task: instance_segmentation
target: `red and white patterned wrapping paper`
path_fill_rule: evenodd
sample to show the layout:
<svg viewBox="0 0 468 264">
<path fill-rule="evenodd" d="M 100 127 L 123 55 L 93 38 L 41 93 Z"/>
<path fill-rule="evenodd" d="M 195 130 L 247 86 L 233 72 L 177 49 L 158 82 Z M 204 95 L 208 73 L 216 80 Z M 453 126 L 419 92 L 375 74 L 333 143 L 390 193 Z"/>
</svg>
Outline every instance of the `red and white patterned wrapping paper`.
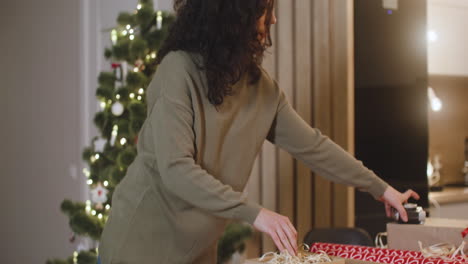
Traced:
<svg viewBox="0 0 468 264">
<path fill-rule="evenodd" d="M 389 249 L 385 249 L 370 247 L 347 245 L 324 243 L 315 243 L 311 245 L 310 251 L 314 253 L 318 251 L 325 251 L 328 255 L 351 259 L 381 263 L 410 264 L 468 264 L 468 261 L 461 256 L 456 256 L 453 260 L 449 260 L 438 258 L 424 258 L 421 252 Z"/>
</svg>

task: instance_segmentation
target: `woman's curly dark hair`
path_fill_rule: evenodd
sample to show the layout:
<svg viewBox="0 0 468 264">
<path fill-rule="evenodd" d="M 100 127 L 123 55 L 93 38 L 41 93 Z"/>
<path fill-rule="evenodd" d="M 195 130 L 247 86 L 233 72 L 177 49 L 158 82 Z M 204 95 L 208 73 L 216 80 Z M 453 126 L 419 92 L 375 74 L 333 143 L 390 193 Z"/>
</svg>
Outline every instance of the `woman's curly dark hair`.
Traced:
<svg viewBox="0 0 468 264">
<path fill-rule="evenodd" d="M 164 57 L 171 51 L 181 50 L 201 55 L 203 59 L 203 65 L 198 66 L 205 71 L 208 83 L 208 92 L 207 96 L 211 104 L 217 106 L 222 104 L 224 97 L 233 94 L 232 86 L 239 81 L 244 73 L 248 73 L 252 84 L 257 82 L 261 74 L 260 66 L 262 62 L 264 51 L 272 44 L 269 29 L 273 11 L 274 0 L 174 0 L 174 8 L 176 12 L 176 20 L 170 29 L 169 34 L 158 53 L 156 63 L 160 64 Z M 266 13 L 265 25 L 266 31 L 266 39 L 263 44 L 258 37 L 257 20 Z"/>
</svg>

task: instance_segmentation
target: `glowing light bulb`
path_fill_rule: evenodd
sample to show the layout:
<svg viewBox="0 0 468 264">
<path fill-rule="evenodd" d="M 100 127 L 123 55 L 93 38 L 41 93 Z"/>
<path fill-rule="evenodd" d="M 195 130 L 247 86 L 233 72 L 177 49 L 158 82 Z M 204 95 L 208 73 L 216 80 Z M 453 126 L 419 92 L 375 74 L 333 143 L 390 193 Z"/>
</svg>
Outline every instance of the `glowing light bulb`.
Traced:
<svg viewBox="0 0 468 264">
<path fill-rule="evenodd" d="M 129 32 L 131 34 L 135 33 L 134 32 L 134 29 L 130 29 Z"/>
<path fill-rule="evenodd" d="M 128 34 L 127 30 L 123 30 L 122 33 L 123 36 L 126 36 Z"/>
<path fill-rule="evenodd" d="M 108 203 L 105 207 L 106 210 L 109 210 L 110 209 L 110 205 Z"/>
<path fill-rule="evenodd" d="M 139 71 L 138 67 L 135 67 L 134 70 L 134 72 L 138 72 Z"/>
<path fill-rule="evenodd" d="M 106 106 L 106 103 L 105 102 L 101 102 L 100 105 L 102 111 Z"/>
<path fill-rule="evenodd" d="M 103 217 L 101 213 L 99 213 L 98 216 L 99 219 L 103 219 L 101 218 Z"/>
<path fill-rule="evenodd" d="M 114 45 L 116 44 L 118 38 L 117 34 L 117 30 L 113 29 L 111 32 L 111 40 Z"/>
<path fill-rule="evenodd" d="M 98 154 L 94 154 L 96 155 L 94 156 L 97 161 L 100 157 L 101 156 L 97 153 Z"/>
<path fill-rule="evenodd" d="M 143 94 L 144 93 L 144 89 L 142 88 L 141 87 L 138 91 L 139 94 Z"/>
<path fill-rule="evenodd" d="M 117 94 L 116 97 L 117 100 L 121 99 L 120 98 L 120 94 Z"/>
<path fill-rule="evenodd" d="M 134 93 L 130 93 L 129 97 L 132 99 L 136 96 L 135 95 Z"/>
<path fill-rule="evenodd" d="M 92 210 L 91 213 L 92 215 L 96 215 L 96 211 L 94 210 Z"/>
<path fill-rule="evenodd" d="M 437 97 L 433 88 L 432 87 L 428 87 L 428 96 L 429 102 L 433 111 L 437 112 L 441 110 L 442 108 L 442 101 Z"/>
<path fill-rule="evenodd" d="M 109 184 L 108 181 L 104 181 L 103 183 L 106 188 Z"/>
<path fill-rule="evenodd" d="M 134 40 L 135 36 L 134 35 L 130 35 L 129 39 L 130 37 L 130 40 Z"/>
<path fill-rule="evenodd" d="M 431 101 L 431 106 L 432 110 L 437 112 L 441 110 L 442 108 L 442 103 L 440 99 L 438 98 L 433 98 Z"/>
<path fill-rule="evenodd" d="M 122 145 L 123 145 L 128 141 L 124 138 L 121 138 L 120 143 Z"/>
<path fill-rule="evenodd" d="M 137 8 L 139 11 L 142 7 L 142 5 L 140 4 L 139 5 L 138 3 Z"/>
<path fill-rule="evenodd" d="M 429 42 L 436 42 L 438 39 L 438 35 L 435 31 L 431 30 L 429 32 L 428 30 L 427 37 Z"/>
<path fill-rule="evenodd" d="M 93 184 L 93 180 L 92 179 L 88 179 L 87 182 L 88 186 L 89 185 Z"/>
<path fill-rule="evenodd" d="M 131 28 L 131 25 L 128 24 L 126 27 L 127 30 Z"/>
<path fill-rule="evenodd" d="M 87 168 L 83 168 L 83 174 L 87 177 L 91 176 L 90 175 L 90 173 L 88 169 Z"/>
<path fill-rule="evenodd" d="M 137 98 L 139 100 L 141 100 L 142 98 L 139 94 Z"/>
</svg>

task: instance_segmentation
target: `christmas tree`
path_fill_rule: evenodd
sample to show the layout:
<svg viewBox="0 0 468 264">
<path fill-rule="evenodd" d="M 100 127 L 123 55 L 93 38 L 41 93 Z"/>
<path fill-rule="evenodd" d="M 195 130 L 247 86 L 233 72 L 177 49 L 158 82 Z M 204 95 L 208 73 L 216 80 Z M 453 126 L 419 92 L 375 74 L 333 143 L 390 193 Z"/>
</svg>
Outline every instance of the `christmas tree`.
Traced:
<svg viewBox="0 0 468 264">
<path fill-rule="evenodd" d="M 90 146 L 83 151 L 82 157 L 88 166 L 83 171 L 90 189 L 91 199 L 83 203 L 64 200 L 61 205 L 61 209 L 69 218 L 69 226 L 75 234 L 71 239 L 73 242 L 75 235 L 92 238 L 91 239 L 98 242 L 112 205 L 110 198 L 116 186 L 125 175 L 128 167 L 133 161 L 137 153 L 136 146 L 139 131 L 146 117 L 146 108 L 145 91 L 156 69 L 155 61 L 157 52 L 168 32 L 169 27 L 176 18 L 170 13 L 159 11 L 154 11 L 153 0 L 140 0 L 134 12 L 121 12 L 117 19 L 117 26 L 109 32 L 112 46 L 106 49 L 104 54 L 106 59 L 110 62 L 110 71 L 99 73 L 96 95 L 100 103 L 101 108 L 94 118 L 94 122 L 101 136 L 93 138 Z M 48 260 L 47 264 L 77 263 L 82 264 L 97 264 L 97 250 L 95 246 L 89 249 L 77 251 L 66 260 Z"/>
<path fill-rule="evenodd" d="M 47 261 L 47 264 L 97 264 L 97 244 L 112 206 L 111 197 L 116 186 L 126 174 L 127 169 L 134 159 L 137 153 L 136 145 L 138 138 L 138 134 L 146 117 L 146 88 L 149 84 L 157 67 L 155 61 L 158 50 L 168 33 L 169 28 L 175 18 L 173 14 L 154 10 L 153 0 L 140 0 L 134 12 L 121 12 L 117 19 L 117 26 L 109 32 L 112 46 L 104 51 L 105 58 L 110 62 L 110 71 L 100 73 L 98 79 L 99 86 L 96 91 L 96 95 L 100 103 L 101 110 L 94 116 L 94 122 L 101 135 L 92 139 L 91 145 L 83 150 L 82 157 L 88 166 L 82 170 L 90 189 L 91 199 L 85 202 L 74 202 L 68 199 L 63 201 L 61 205 L 61 211 L 69 217 L 69 225 L 74 234 L 70 241 L 74 241 L 76 236 L 87 237 L 96 242 L 90 248 L 78 249 L 68 258 L 64 260 L 56 259 Z M 221 239 L 218 250 L 220 263 L 227 259 L 236 251 L 242 251 L 245 247 L 244 240 L 251 235 L 251 228 L 243 224 L 234 224 L 229 227 Z"/>
</svg>

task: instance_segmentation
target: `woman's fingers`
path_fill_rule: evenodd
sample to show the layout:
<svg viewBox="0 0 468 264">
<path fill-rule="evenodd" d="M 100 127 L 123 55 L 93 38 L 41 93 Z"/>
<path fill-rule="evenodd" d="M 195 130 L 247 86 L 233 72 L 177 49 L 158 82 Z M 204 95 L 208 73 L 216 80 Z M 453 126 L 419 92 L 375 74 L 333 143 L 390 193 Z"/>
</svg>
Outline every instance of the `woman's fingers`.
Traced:
<svg viewBox="0 0 468 264">
<path fill-rule="evenodd" d="M 387 217 L 391 217 L 391 207 L 389 203 L 385 202 L 384 205 L 385 203 L 385 209 Z"/>
<path fill-rule="evenodd" d="M 283 226 L 279 226 L 276 230 L 277 234 L 280 239 L 283 246 L 283 248 L 284 248 L 288 251 L 290 255 L 295 256 L 296 254 L 296 253 L 292 246 L 290 241 L 287 237 L 282 227 Z"/>
<path fill-rule="evenodd" d="M 285 217 L 286 224 L 284 227 L 286 228 L 288 237 L 290 242 L 294 249 L 297 255 L 297 232 L 293 225 L 288 217 Z"/>
<path fill-rule="evenodd" d="M 389 186 L 384 193 L 381 199 L 385 204 L 385 208 L 388 217 L 390 208 L 391 207 L 392 207 L 396 209 L 399 213 L 401 219 L 407 223 L 408 219 L 407 213 L 405 209 L 402 204 L 408 202 L 409 198 L 413 198 L 419 201 L 420 197 L 417 193 L 410 189 L 405 192 L 406 193 L 401 193 L 394 189 L 393 187 Z"/>
<path fill-rule="evenodd" d="M 270 236 L 273 240 L 275 244 L 276 245 L 280 252 L 284 251 L 284 247 L 282 243 L 280 238 L 279 238 L 277 234 L 273 229 L 269 235 L 270 235 Z"/>
<path fill-rule="evenodd" d="M 253 224 L 254 227 L 260 231 L 270 235 L 276 245 L 280 251 L 288 250 L 291 255 L 296 255 L 297 249 L 297 232 L 287 217 L 281 215 L 267 209 L 262 208 L 259 213 Z"/>
<path fill-rule="evenodd" d="M 420 197 L 417 193 L 410 189 L 408 190 L 403 194 L 404 200 L 405 202 L 409 201 L 407 200 L 412 197 L 413 198 L 417 200 L 421 199 L 420 198 Z"/>
<path fill-rule="evenodd" d="M 399 202 L 396 203 L 392 205 L 399 213 L 401 219 L 405 222 L 409 221 L 408 220 L 407 212 L 406 211 L 402 204 Z"/>
<path fill-rule="evenodd" d="M 287 243 L 293 251 L 295 256 L 297 253 L 297 237 L 295 233 L 295 229 L 294 228 L 290 229 L 292 225 L 287 217 L 284 217 L 284 221 L 281 225 L 282 230 L 287 237 L 286 236 L 287 242 L 286 240 Z"/>
</svg>

